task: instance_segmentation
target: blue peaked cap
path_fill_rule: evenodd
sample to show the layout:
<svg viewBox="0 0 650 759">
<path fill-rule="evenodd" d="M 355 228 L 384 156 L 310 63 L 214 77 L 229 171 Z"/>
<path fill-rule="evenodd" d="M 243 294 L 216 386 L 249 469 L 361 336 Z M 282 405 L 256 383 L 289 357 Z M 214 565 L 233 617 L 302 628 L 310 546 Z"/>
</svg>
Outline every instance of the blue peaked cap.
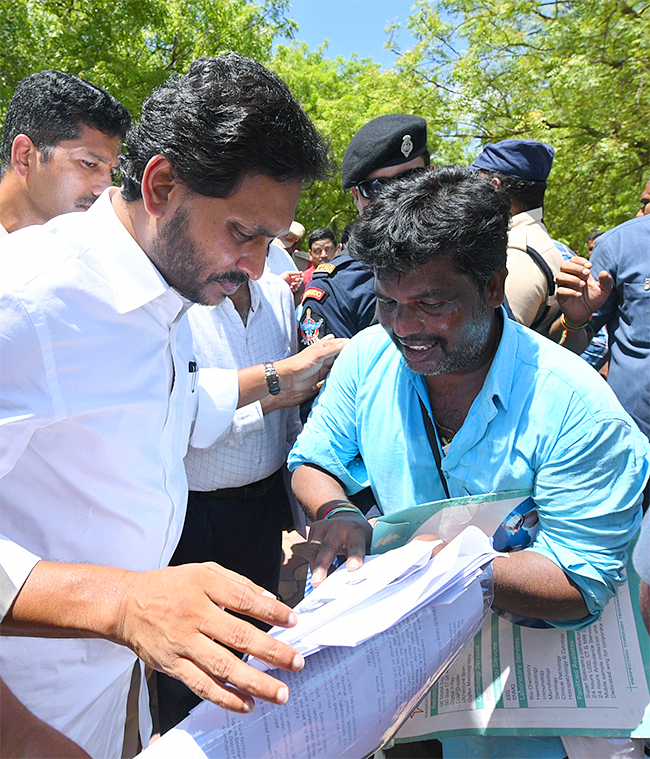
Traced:
<svg viewBox="0 0 650 759">
<path fill-rule="evenodd" d="M 497 172 L 531 181 L 546 181 L 551 169 L 554 156 L 554 149 L 551 145 L 537 141 L 518 139 L 508 139 L 495 143 L 487 144 L 470 167 L 477 170 L 484 170 L 492 172 Z"/>
</svg>

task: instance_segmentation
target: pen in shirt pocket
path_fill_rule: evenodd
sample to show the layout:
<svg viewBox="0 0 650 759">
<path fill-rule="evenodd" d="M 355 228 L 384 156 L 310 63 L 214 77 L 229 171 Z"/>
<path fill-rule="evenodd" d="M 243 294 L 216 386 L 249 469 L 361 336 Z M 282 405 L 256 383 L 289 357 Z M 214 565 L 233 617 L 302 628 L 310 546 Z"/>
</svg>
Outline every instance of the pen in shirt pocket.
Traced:
<svg viewBox="0 0 650 759">
<path fill-rule="evenodd" d="M 191 392 L 193 393 L 195 392 L 198 380 L 198 364 L 194 361 L 190 361 L 188 366 L 189 372 L 191 375 Z"/>
</svg>

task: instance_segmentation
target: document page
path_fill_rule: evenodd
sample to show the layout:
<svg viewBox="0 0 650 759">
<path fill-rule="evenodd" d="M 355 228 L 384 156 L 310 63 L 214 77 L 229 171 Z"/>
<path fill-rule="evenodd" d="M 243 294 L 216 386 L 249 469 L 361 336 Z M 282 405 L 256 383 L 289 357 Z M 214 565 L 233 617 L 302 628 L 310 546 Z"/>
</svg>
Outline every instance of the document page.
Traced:
<svg viewBox="0 0 650 759">
<path fill-rule="evenodd" d="M 280 706 L 257 701 L 254 712 L 248 715 L 233 714 L 204 701 L 183 721 L 141 754 L 143 759 L 176 759 L 181 756 L 215 759 L 333 759 L 363 759 L 384 744 L 413 709 L 435 678 L 462 645 L 462 640 L 483 618 L 483 598 L 480 586 L 476 581 L 461 597 L 446 605 L 429 605 L 410 615 L 393 627 L 355 647 L 327 647 L 309 657 L 302 672 L 293 674 L 274 669 L 273 675 L 287 683 L 291 694 L 288 704 Z"/>
<path fill-rule="evenodd" d="M 642 720 L 649 696 L 628 586 L 624 585 L 608 605 L 599 621 L 579 632 L 554 629 L 533 629 L 512 624 L 493 613 L 489 615 L 481 630 L 427 695 L 396 736 L 396 740 L 413 740 L 424 736 L 439 737 L 459 731 L 475 734 L 543 734 L 628 735 Z"/>
<path fill-rule="evenodd" d="M 483 623 L 489 604 L 478 579 L 482 567 L 496 555 L 479 529 L 471 527 L 429 561 L 431 543 L 416 542 L 396 551 L 394 563 L 388 553 L 368 562 L 359 572 L 349 573 L 344 567 L 329 578 L 296 608 L 302 629 L 296 640 L 296 628 L 281 631 L 287 640 L 312 652 L 299 674 L 273 670 L 273 675 L 289 685 L 290 701 L 282 707 L 259 701 L 250 715 L 233 714 L 204 701 L 187 718 L 142 753 L 143 759 L 156 759 L 184 757 L 218 759 L 364 759 L 388 741 L 460 650 L 470 642 Z"/>
</svg>

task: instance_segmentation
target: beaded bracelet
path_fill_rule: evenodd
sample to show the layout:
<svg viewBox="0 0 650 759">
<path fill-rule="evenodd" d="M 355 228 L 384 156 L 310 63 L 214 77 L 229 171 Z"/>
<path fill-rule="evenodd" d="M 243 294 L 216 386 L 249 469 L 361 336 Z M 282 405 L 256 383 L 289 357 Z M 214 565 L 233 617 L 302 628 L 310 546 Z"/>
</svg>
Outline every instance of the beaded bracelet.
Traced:
<svg viewBox="0 0 650 759">
<path fill-rule="evenodd" d="M 323 519 L 328 519 L 334 515 L 341 513 L 354 513 L 363 516 L 362 512 L 356 507 L 351 504 L 346 505 L 344 504 L 340 504 L 335 506 L 331 509 L 327 511 Z"/>
<path fill-rule="evenodd" d="M 581 325 L 577 326 L 572 326 L 568 324 L 565 320 L 564 314 L 561 314 L 560 320 L 561 324 L 564 329 L 572 332 L 575 331 L 580 331 L 585 328 L 590 324 L 591 316 L 587 321 Z"/>
<path fill-rule="evenodd" d="M 326 518 L 332 511 L 340 506 L 346 506 L 352 508 L 356 508 L 350 502 L 344 501 L 336 501 L 327 507 L 320 518 L 321 520 Z"/>
</svg>

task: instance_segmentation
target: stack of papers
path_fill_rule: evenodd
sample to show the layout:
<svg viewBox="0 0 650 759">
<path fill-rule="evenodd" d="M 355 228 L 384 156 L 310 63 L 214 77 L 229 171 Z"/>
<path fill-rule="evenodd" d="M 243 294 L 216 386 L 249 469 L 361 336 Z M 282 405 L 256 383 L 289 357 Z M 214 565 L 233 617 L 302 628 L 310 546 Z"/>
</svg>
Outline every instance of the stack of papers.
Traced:
<svg viewBox="0 0 650 759">
<path fill-rule="evenodd" d="M 428 690 L 480 628 L 489 607 L 478 579 L 482 567 L 496 556 L 487 537 L 478 529 L 471 526 L 430 560 L 433 542 L 417 541 L 366 561 L 361 569 L 350 573 L 343 567 L 326 579 L 296 610 L 299 622 L 292 630 L 274 629 L 274 635 L 299 649 L 307 658 L 302 672 L 273 671 L 274 676 L 288 685 L 291 694 L 288 703 L 282 706 L 259 701 L 251 715 L 230 713 L 206 701 L 198 706 L 175 728 L 168 732 L 143 752 L 143 759 L 260 759 L 364 759 L 390 740 Z M 267 667 L 262 662 L 251 660 L 257 667 Z"/>
<path fill-rule="evenodd" d="M 481 573 L 483 567 L 499 554 L 492 549 L 490 541 L 480 529 L 472 526 L 467 528 L 437 554 L 434 561 L 430 560 L 432 549 L 441 542 L 416 540 L 387 553 L 366 558 L 361 568 L 351 572 L 341 566 L 294 608 L 299 623 L 291 629 L 275 627 L 268 634 L 295 648 L 306 657 L 328 646 L 354 646 L 391 627 L 405 617 L 429 603 L 443 604 L 452 603 Z M 263 671 L 270 669 L 270 665 L 252 658 L 247 662 Z"/>
</svg>

